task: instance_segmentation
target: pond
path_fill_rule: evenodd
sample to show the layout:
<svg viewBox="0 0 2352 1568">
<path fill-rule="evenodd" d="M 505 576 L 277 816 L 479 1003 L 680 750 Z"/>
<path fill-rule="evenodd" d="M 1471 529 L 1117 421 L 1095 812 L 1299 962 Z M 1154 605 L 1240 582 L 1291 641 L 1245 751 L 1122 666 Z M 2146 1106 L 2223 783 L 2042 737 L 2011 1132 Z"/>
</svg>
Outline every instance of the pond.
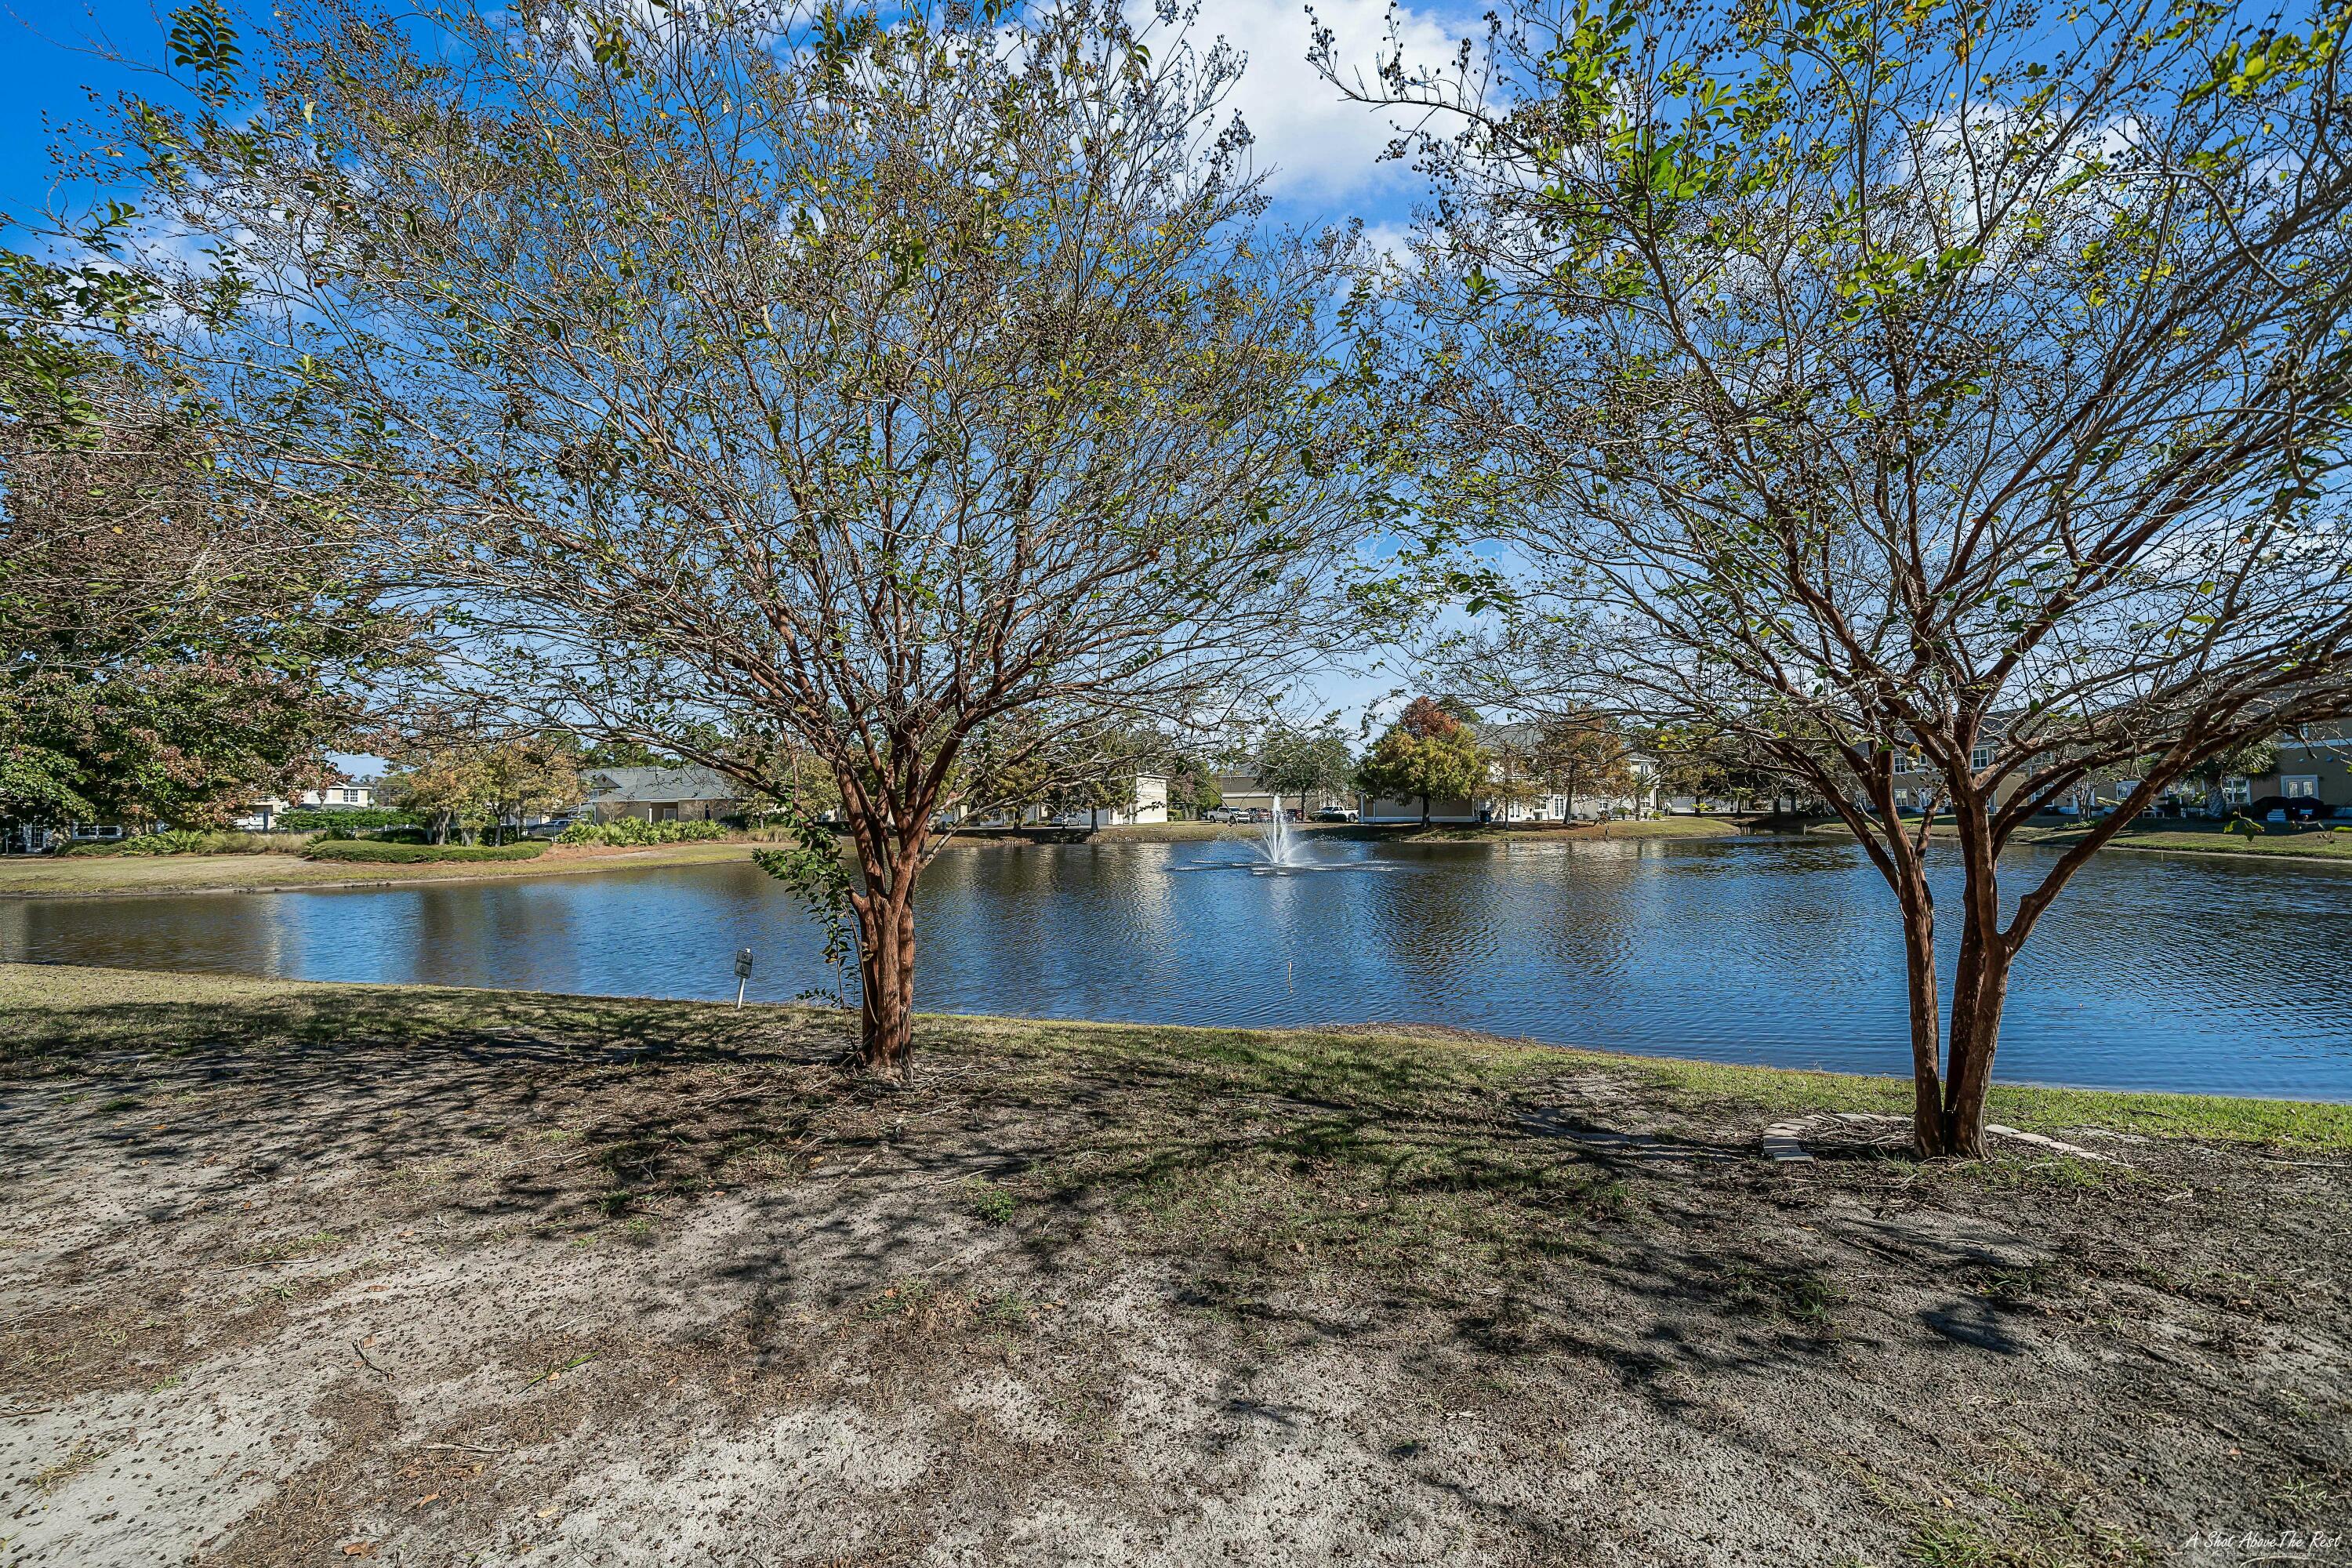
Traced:
<svg viewBox="0 0 2352 1568">
<path fill-rule="evenodd" d="M 1904 1073 L 1909 1064 L 1900 938 L 1889 891 L 1855 845 L 1762 838 L 1306 844 L 1297 874 L 1264 875 L 1246 842 L 950 847 L 927 872 L 919 915 L 919 1004 L 928 1010 L 1212 1025 L 1423 1022 L 1561 1043 L 1734 1061 Z M 263 895 L 0 900 L 0 958 L 667 997 L 732 997 L 734 950 L 755 950 L 754 998 L 784 999 L 826 982 L 816 930 L 789 893 L 746 863 L 530 879 Z M 2039 1082 L 2352 1100 L 2352 868 L 2111 852 L 2084 870 L 2036 931 L 2019 965 L 2002 1036 L 2000 1077 Z M 2011 887 L 2046 864 L 2046 851 L 2018 850 L 2009 865 Z M 1945 866 L 1939 889 L 1948 908 L 1957 873 Z"/>
</svg>

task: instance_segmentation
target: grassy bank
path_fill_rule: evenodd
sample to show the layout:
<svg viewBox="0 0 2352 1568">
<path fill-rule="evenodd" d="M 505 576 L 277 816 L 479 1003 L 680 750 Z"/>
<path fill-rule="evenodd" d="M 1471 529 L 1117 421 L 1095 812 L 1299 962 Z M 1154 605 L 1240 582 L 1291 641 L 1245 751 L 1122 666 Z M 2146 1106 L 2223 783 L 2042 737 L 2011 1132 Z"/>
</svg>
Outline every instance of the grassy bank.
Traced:
<svg viewBox="0 0 2352 1568">
<path fill-rule="evenodd" d="M 2287 859 L 2313 859 L 2352 863 L 2352 834 L 2320 826 L 2294 827 L 2267 824 L 2264 834 L 2250 837 L 2228 832 L 2220 823 L 2166 822 L 2126 826 L 2105 849 L 2239 856 Z M 2012 843 L 2063 848 L 2080 841 L 2087 830 L 2073 824 L 2037 822 L 2021 826 L 2013 837 Z M 1853 832 L 1841 822 L 1812 824 L 1807 833 L 1851 839 Z M 1940 820 L 1936 832 L 1946 831 Z"/>
<path fill-rule="evenodd" d="M 2118 834 L 2107 847 L 2137 850 L 2333 860 L 2352 864 L 2352 832 L 2339 832 L 2326 826 L 2291 827 L 2267 824 L 2265 833 L 2251 837 L 2227 832 L 2218 824 L 2168 823 L 2161 826 L 2130 826 Z M 2081 826 L 2032 824 L 2020 830 L 2016 841 L 2064 847 L 2080 841 L 2085 831 Z"/>
<path fill-rule="evenodd" d="M 784 1018 L 793 1027 L 834 1027 L 831 1011 L 787 1006 L 740 1011 L 718 1005 L 439 987 L 323 984 L 233 975 L 0 963 L 0 1075 L 24 1077 L 69 1068 L 90 1051 L 144 1047 L 184 1054 L 226 1033 L 250 1029 L 257 1038 L 331 1043 L 371 1024 L 424 1041 L 530 1030 L 609 1047 L 631 1033 L 645 1045 L 725 1049 Z M 1759 1067 L 1550 1046 L 1415 1026 L 1252 1030 L 925 1016 L 920 1022 L 925 1050 L 954 1056 L 976 1041 L 1132 1069 L 1165 1070 L 1172 1058 L 1213 1064 L 1255 1092 L 1355 1089 L 1383 1084 L 1507 1094 L 1523 1077 L 1549 1078 L 1568 1067 L 1602 1070 L 1640 1088 L 1646 1099 L 1697 1114 L 1733 1110 L 1781 1116 L 1823 1111 L 1908 1115 L 1910 1082 L 1891 1077 Z M 1992 1121 L 2054 1135 L 2089 1128 L 2143 1136 L 2185 1136 L 2255 1144 L 2284 1151 L 2352 1154 L 2352 1105 L 2241 1097 L 2113 1091 L 1997 1083 L 1990 1100 Z"/>
<path fill-rule="evenodd" d="M 816 1549 L 840 1560 L 1084 1562 L 2156 1563 L 2195 1532 L 2320 1527 L 2337 1506 L 2348 1365 L 2344 1109 L 2004 1089 L 1998 1114 L 2111 1155 L 2103 1163 L 2017 1144 L 1985 1164 L 1922 1168 L 1845 1131 L 1819 1133 L 1811 1166 L 1762 1160 L 1760 1129 L 1792 1110 L 1900 1109 L 1900 1084 L 1580 1053 L 1432 1033 L 1198 1030 L 924 1018 L 914 1087 L 886 1090 L 837 1068 L 841 1021 L 816 1011 L 0 967 L 0 1153 L 14 1174 L 0 1310 L 12 1554 L 61 1561 L 778 1561 Z"/>
<path fill-rule="evenodd" d="M 305 860 L 287 854 L 26 858 L 0 860 L 0 896 L 130 895 L 142 893 L 247 892 L 317 887 L 384 885 L 578 874 L 636 867 L 697 864 L 750 858 L 750 842 L 701 842 L 635 848 L 555 846 L 535 859 L 464 862 L 389 863 Z"/>
</svg>

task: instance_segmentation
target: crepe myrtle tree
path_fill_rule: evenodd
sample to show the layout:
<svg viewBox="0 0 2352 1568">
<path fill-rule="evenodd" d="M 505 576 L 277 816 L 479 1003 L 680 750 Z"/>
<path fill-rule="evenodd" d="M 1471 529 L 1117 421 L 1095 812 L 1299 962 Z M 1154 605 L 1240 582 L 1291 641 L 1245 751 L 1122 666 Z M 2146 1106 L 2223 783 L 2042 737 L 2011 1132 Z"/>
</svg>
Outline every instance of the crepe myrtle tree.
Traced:
<svg viewBox="0 0 2352 1568">
<path fill-rule="evenodd" d="M 907 1074 L 916 957 L 915 889 L 974 731 L 1014 712 L 1056 726 L 1181 719 L 1278 674 L 1316 643 L 1319 580 L 1347 545 L 1367 476 L 1349 465 L 1341 238 L 1301 242 L 1265 230 L 1246 130 L 1221 108 L 1242 61 L 1113 5 L 619 7 L 536 0 L 499 11 L 439 13 L 428 39 L 404 12 L 294 0 L 244 42 L 207 4 L 203 29 L 181 16 L 173 68 L 201 89 L 196 102 L 136 101 L 106 128 L 106 146 L 142 174 L 142 220 L 203 242 L 191 289 L 234 272 L 247 290 L 221 373 L 241 396 L 299 398 L 312 417 L 287 440 L 373 510 L 385 572 L 467 616 L 466 656 L 545 722 L 633 739 L 763 787 L 769 753 L 797 744 L 832 771 L 851 848 L 865 1064 L 891 1079 Z"/>
<path fill-rule="evenodd" d="M 1706 0 L 1669 8 L 1521 2 L 1453 60 L 1423 69 L 1392 47 L 1361 77 L 1327 33 L 1320 58 L 1352 93 L 1423 116 L 1418 149 L 1439 196 L 1398 272 L 1395 375 L 1416 377 L 1429 415 L 1426 563 L 1505 608 L 1454 651 L 1513 671 L 1519 701 L 1604 706 L 1648 724 L 1684 724 L 1827 801 L 1892 888 L 1906 950 L 1919 1153 L 1977 1155 L 2012 962 L 2072 876 L 2162 791 L 2253 737 L 2352 710 L 2352 569 L 2341 474 L 2352 366 L 2352 203 L 2339 4 L 2290 15 L 2174 0 L 2108 0 L 2060 11 L 2016 0 L 1963 6 L 1906 0 Z M 2002 867 L 2000 853 L 2032 815 L 2129 759 L 2136 787 L 2060 855 Z M 1895 778 L 1924 770 L 1950 809 L 1959 920 L 1938 926 L 1927 819 L 1897 816 Z M 1956 941 L 1945 1016 L 1937 940 Z"/>
</svg>

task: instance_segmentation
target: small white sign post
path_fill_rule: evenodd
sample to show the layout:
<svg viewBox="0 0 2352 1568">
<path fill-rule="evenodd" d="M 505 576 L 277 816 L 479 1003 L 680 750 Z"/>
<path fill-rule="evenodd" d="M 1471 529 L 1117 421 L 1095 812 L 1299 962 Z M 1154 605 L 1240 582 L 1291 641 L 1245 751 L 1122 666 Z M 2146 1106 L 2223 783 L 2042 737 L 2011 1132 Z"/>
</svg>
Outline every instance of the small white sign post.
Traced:
<svg viewBox="0 0 2352 1568">
<path fill-rule="evenodd" d="M 752 970 L 753 961 L 752 950 L 745 948 L 738 951 L 734 963 L 734 970 L 739 982 L 736 1006 L 739 1010 L 743 1004 L 745 987 Z"/>
</svg>

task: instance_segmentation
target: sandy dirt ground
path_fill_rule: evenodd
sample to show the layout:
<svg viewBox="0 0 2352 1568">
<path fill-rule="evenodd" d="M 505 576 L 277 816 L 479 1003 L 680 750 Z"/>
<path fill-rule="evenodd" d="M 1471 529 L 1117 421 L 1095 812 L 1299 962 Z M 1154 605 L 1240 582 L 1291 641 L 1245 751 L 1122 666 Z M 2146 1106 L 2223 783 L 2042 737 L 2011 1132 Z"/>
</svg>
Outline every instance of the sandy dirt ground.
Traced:
<svg viewBox="0 0 2352 1568">
<path fill-rule="evenodd" d="M 1635 1065 L 1449 1041 L 926 1023 L 918 1084 L 891 1091 L 840 1070 L 838 1024 L 817 1014 L 180 979 L 142 990 L 58 972 L 56 1010 L 0 1013 L 16 1037 L 1 1085 L 0 1564 L 606 1564 L 1087 1563 L 2079 1564 L 2352 1561 L 2351 1162 L 2341 1154 L 2066 1130 L 2097 1161 L 2019 1144 L 1981 1166 L 1924 1168 L 1877 1145 L 1868 1124 L 1813 1135 L 1804 1165 L 1764 1159 L 1759 1135 L 1786 1110 L 1664 1086 Z"/>
</svg>

